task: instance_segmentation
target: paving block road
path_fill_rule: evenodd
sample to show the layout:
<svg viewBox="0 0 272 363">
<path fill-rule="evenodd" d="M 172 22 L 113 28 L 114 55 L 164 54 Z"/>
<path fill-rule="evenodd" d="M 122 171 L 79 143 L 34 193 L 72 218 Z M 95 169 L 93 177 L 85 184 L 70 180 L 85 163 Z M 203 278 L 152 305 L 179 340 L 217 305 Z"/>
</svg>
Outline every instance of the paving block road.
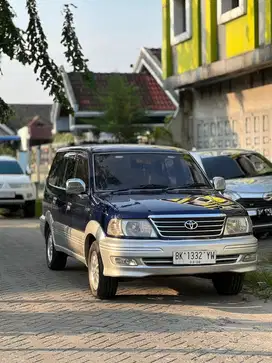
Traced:
<svg viewBox="0 0 272 363">
<path fill-rule="evenodd" d="M 206 362 L 213 363 L 264 363 L 272 362 L 272 304 L 260 301 L 253 297 L 245 295 L 223 298 L 216 295 L 209 281 L 190 278 L 171 278 L 156 280 L 139 280 L 135 282 L 120 284 L 118 295 L 114 301 L 99 301 L 94 299 L 89 292 L 86 267 L 70 259 L 66 271 L 57 272 L 48 270 L 45 263 L 45 246 L 36 220 L 12 219 L 1 218 L 0 223 L 0 363 L 55 363 L 85 363 L 89 362 L 100 363 L 134 363 Z M 264 240 L 261 245 L 272 245 L 272 241 Z"/>
</svg>

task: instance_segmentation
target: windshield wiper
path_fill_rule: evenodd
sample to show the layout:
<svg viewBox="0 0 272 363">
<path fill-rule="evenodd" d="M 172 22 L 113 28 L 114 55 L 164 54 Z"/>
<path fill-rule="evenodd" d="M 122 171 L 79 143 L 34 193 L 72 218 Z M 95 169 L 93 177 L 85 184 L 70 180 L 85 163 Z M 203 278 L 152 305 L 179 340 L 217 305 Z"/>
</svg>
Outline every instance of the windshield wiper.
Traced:
<svg viewBox="0 0 272 363">
<path fill-rule="evenodd" d="M 154 184 L 142 184 L 144 185 L 135 186 L 135 187 L 119 189 L 115 190 L 108 190 L 103 191 L 103 193 L 116 194 L 124 192 L 130 192 L 140 190 L 148 190 L 148 189 L 152 190 L 152 189 L 157 191 L 160 190 L 166 190 L 167 188 L 167 186 L 166 185 Z"/>
<path fill-rule="evenodd" d="M 267 172 L 260 174 L 258 174 L 254 177 L 267 176 L 272 175 L 272 171 L 268 171 Z"/>
<path fill-rule="evenodd" d="M 132 188 L 135 189 L 167 189 L 168 187 L 167 185 L 155 184 L 143 184 L 138 187 Z"/>
<path fill-rule="evenodd" d="M 209 185 L 208 185 L 204 183 L 188 183 L 190 184 L 185 184 L 180 186 L 172 187 L 168 187 L 167 190 L 176 190 L 183 189 L 200 188 L 202 187 L 209 188 Z"/>
<path fill-rule="evenodd" d="M 111 194 L 116 194 L 125 192 L 129 192 L 143 190 L 147 190 L 145 191 L 152 190 L 158 192 L 163 192 L 167 191 L 184 189 L 197 188 L 204 187 L 209 188 L 208 184 L 202 183 L 193 183 L 189 184 L 185 184 L 180 186 L 172 187 L 168 187 L 167 185 L 157 184 L 144 184 L 137 186 L 129 188 L 126 188 L 114 190 L 104 190 L 99 192 Z"/>
</svg>

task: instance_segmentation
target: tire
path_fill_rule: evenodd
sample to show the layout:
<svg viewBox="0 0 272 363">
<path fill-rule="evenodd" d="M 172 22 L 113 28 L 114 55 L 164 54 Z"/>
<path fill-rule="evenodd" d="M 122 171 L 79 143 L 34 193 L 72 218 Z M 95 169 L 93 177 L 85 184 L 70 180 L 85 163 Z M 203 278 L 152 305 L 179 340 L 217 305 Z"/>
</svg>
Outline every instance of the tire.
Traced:
<svg viewBox="0 0 272 363">
<path fill-rule="evenodd" d="M 110 299 L 115 297 L 117 291 L 118 285 L 118 278 L 104 276 L 103 272 L 104 268 L 102 259 L 98 243 L 94 242 L 91 247 L 89 251 L 88 260 L 88 269 L 89 283 L 92 294 L 94 297 L 102 300 L 106 299 Z"/>
<path fill-rule="evenodd" d="M 25 218 L 34 218 L 35 216 L 36 202 L 34 201 L 29 201 L 31 202 L 26 202 L 24 206 L 23 207 L 23 213 Z"/>
<path fill-rule="evenodd" d="M 65 269 L 67 261 L 67 255 L 61 252 L 57 251 L 56 250 L 54 246 L 53 237 L 51 231 L 49 231 L 46 238 L 46 260 L 48 268 L 52 270 L 61 270 Z"/>
<path fill-rule="evenodd" d="M 8 210 L 10 214 L 15 214 L 21 209 L 20 206 L 10 206 Z"/>
<path fill-rule="evenodd" d="M 229 272 L 231 273 L 221 273 L 213 275 L 212 280 L 214 286 L 216 290 L 219 295 L 237 295 L 242 291 L 245 275 L 244 273 L 235 273 Z"/>
</svg>

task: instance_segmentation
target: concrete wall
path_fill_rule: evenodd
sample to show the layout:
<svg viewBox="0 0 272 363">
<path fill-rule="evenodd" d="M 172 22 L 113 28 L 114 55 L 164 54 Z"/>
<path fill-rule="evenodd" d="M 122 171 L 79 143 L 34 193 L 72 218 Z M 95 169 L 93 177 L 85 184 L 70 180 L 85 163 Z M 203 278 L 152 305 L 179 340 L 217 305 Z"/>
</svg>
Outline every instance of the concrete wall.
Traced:
<svg viewBox="0 0 272 363">
<path fill-rule="evenodd" d="M 194 120 L 193 125 L 193 142 L 195 147 L 200 148 L 231 147 L 239 147 L 258 150 L 265 155 L 270 158 L 272 157 L 272 103 L 271 99 L 272 89 L 272 69 L 267 69 L 234 79 L 206 87 L 200 88 L 196 91 L 194 99 L 193 116 Z"/>
</svg>

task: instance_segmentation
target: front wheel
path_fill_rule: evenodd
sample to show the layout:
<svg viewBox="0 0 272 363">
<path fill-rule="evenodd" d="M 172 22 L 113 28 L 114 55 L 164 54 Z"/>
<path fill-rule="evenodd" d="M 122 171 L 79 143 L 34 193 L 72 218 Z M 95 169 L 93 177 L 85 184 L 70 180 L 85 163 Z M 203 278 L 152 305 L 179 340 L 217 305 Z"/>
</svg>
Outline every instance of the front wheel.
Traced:
<svg viewBox="0 0 272 363">
<path fill-rule="evenodd" d="M 238 295 L 242 290 L 244 282 L 245 274 L 243 273 L 235 273 L 229 272 L 231 273 L 222 273 L 216 274 L 212 277 L 212 281 L 215 288 L 218 294 L 223 295 Z"/>
<path fill-rule="evenodd" d="M 51 231 L 49 231 L 47 235 L 46 242 L 46 259 L 48 268 L 52 270 L 64 270 L 67 262 L 67 255 L 63 253 L 56 250 L 54 245 L 53 238 Z"/>
<path fill-rule="evenodd" d="M 88 269 L 89 283 L 91 291 L 93 296 L 99 299 L 109 299 L 113 298 L 116 294 L 118 286 L 118 282 L 117 278 L 110 277 L 104 276 L 103 271 L 104 268 L 102 258 L 100 252 L 98 243 L 94 242 L 91 247 L 89 252 L 88 261 Z"/>
</svg>

